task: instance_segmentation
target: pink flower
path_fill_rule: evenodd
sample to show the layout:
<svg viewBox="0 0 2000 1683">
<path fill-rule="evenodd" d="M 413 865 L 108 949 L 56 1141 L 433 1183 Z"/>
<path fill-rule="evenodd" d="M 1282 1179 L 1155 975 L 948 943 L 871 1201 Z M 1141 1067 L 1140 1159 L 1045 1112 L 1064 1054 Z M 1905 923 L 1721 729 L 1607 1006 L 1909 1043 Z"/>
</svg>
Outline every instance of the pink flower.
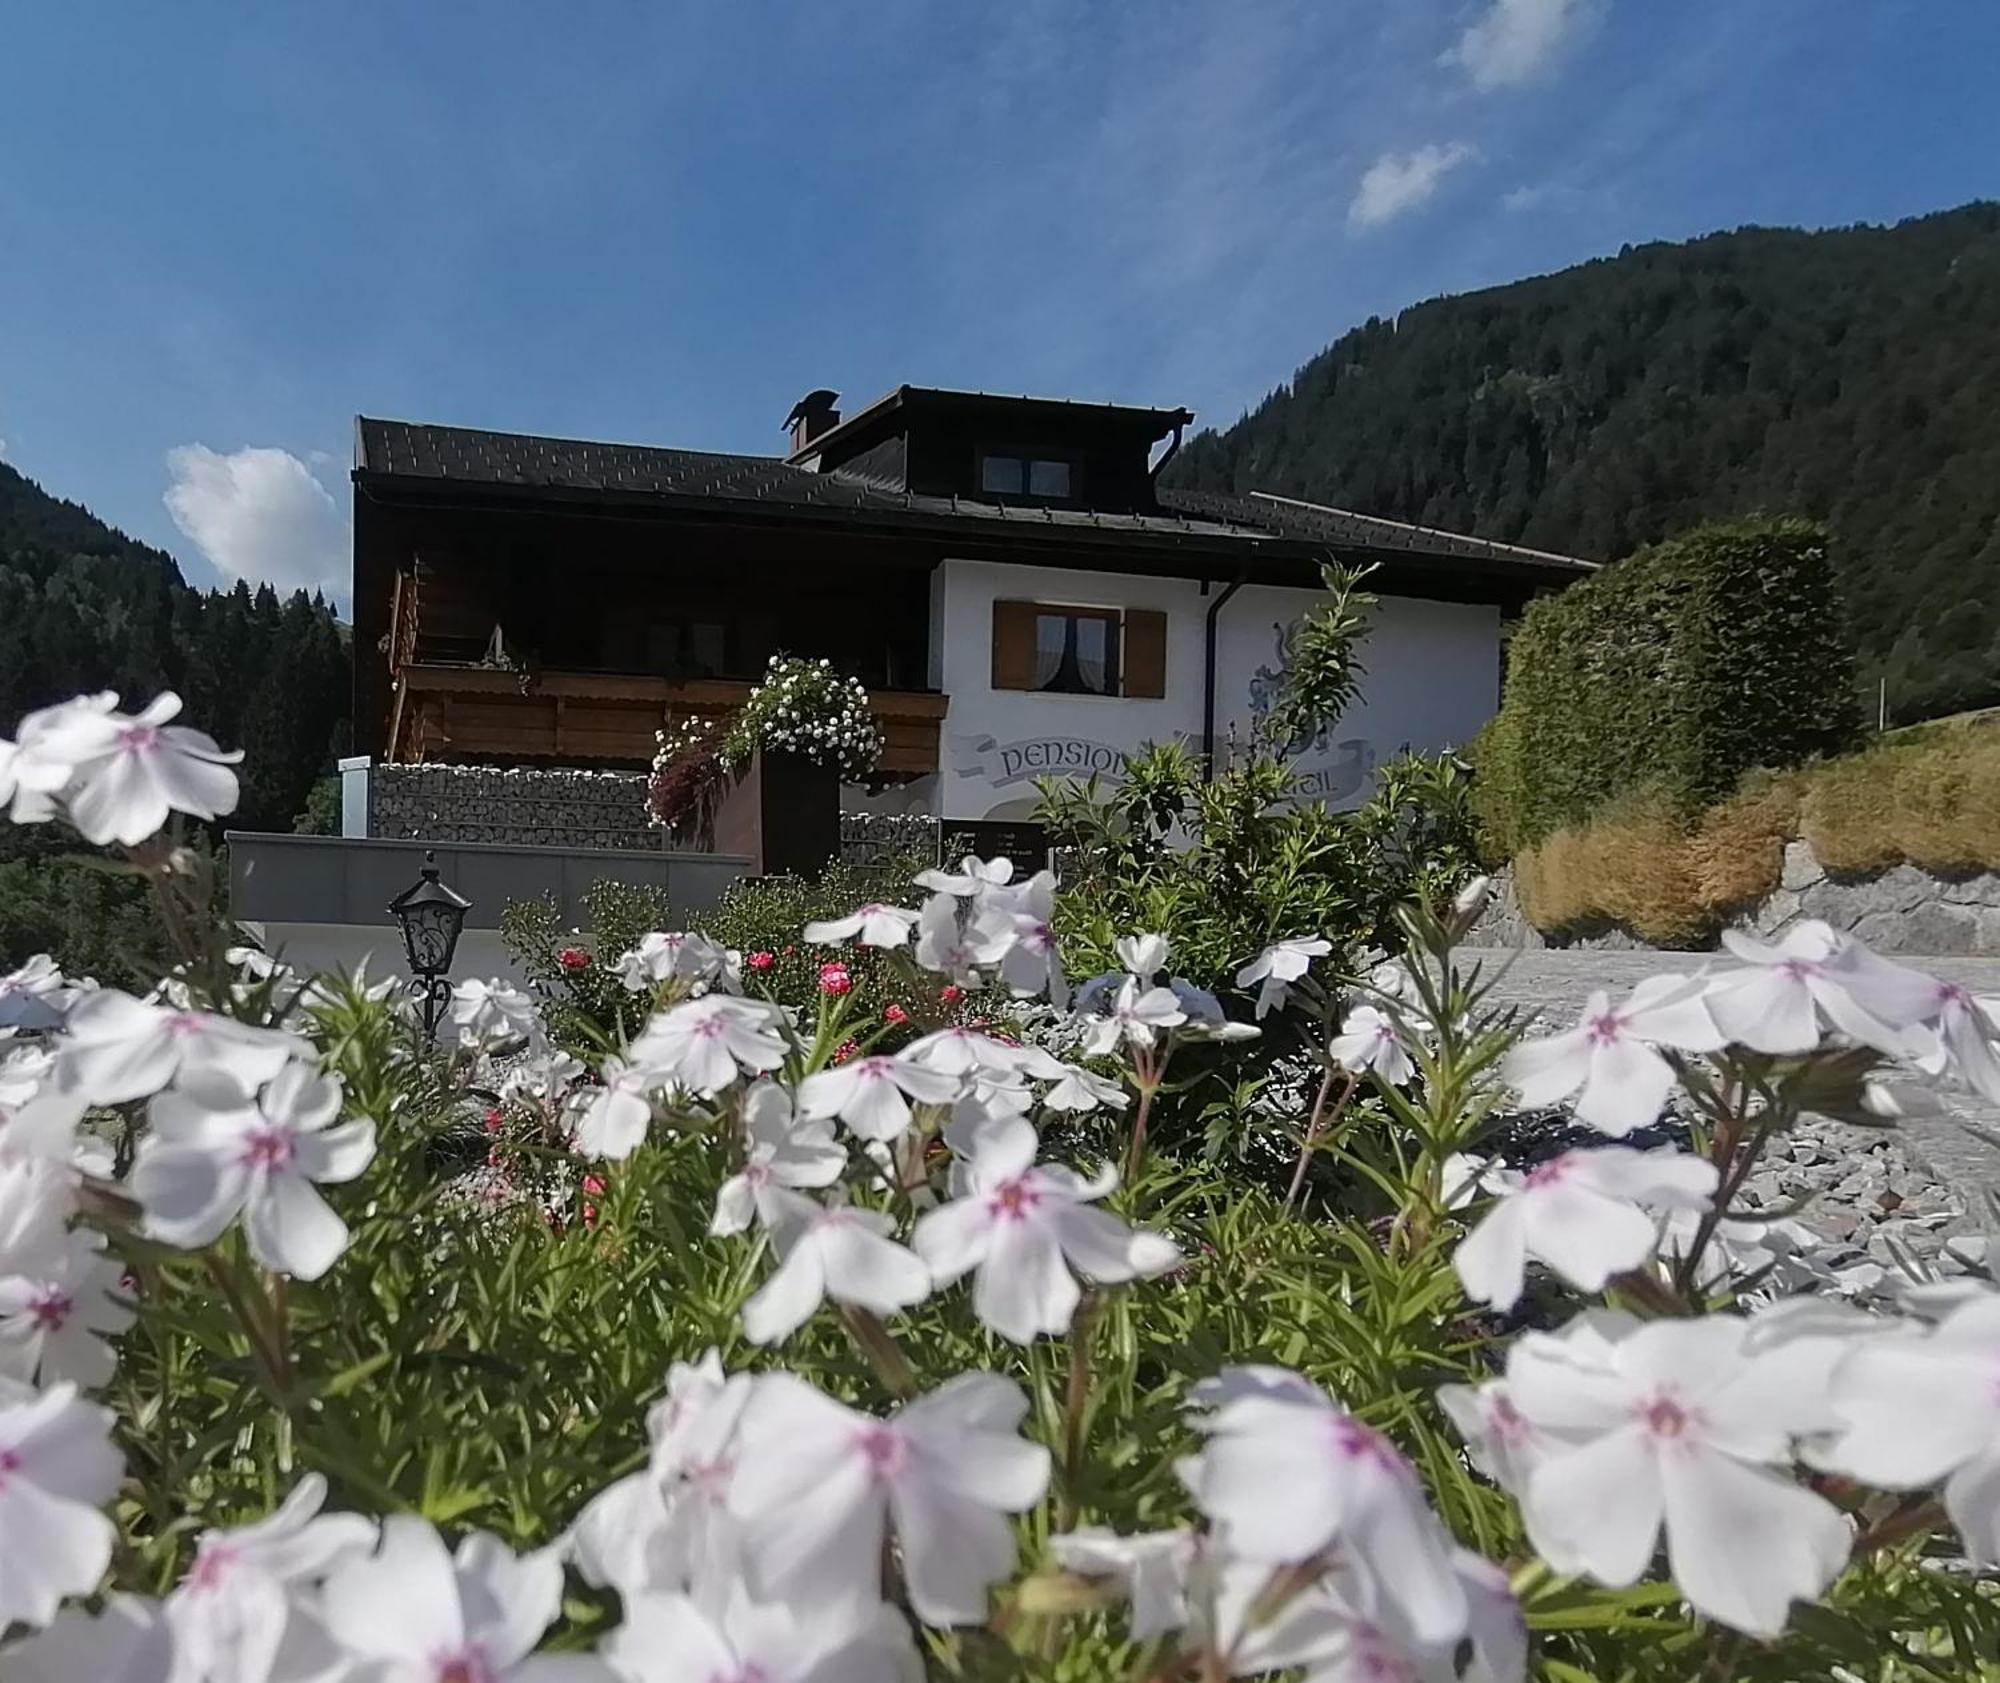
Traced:
<svg viewBox="0 0 2000 1683">
<path fill-rule="evenodd" d="M 602 1178 L 594 1174 L 583 1176 L 582 1189 L 585 1194 L 595 1196 L 602 1196 L 606 1190 L 606 1184 Z"/>
<path fill-rule="evenodd" d="M 582 1209 L 582 1218 L 587 1228 L 594 1228 L 598 1222 L 598 1207 L 593 1203 L 586 1202 Z"/>
<path fill-rule="evenodd" d="M 941 1002 L 949 1004 L 956 1002 L 964 997 L 964 989 L 956 984 L 948 984 L 940 990 L 939 997 Z"/>
<path fill-rule="evenodd" d="M 821 966 L 819 973 L 819 986 L 822 993 L 835 996 L 844 995 L 851 991 L 853 985 L 851 975 L 845 966 L 838 963 L 829 963 Z"/>
<path fill-rule="evenodd" d="M 895 1025 L 903 1025 L 909 1022 L 909 1014 L 900 1004 L 892 1003 L 885 1008 L 884 1015 L 885 1021 Z"/>
<path fill-rule="evenodd" d="M 860 1047 L 855 1040 L 850 1039 L 843 1042 L 833 1053 L 832 1062 L 837 1065 L 846 1063 L 857 1055 Z"/>
<path fill-rule="evenodd" d="M 776 955 L 769 950 L 757 950 L 747 955 L 744 961 L 746 967 L 752 971 L 761 973 L 770 970 L 776 964 Z"/>
<path fill-rule="evenodd" d="M 489 1109 L 485 1114 L 484 1121 L 485 1131 L 490 1135 L 501 1133 L 504 1123 L 504 1112 L 499 1107 Z"/>
<path fill-rule="evenodd" d="M 563 970 L 574 973 L 589 968 L 591 962 L 590 955 L 581 949 L 574 947 L 566 947 L 557 954 L 557 962 Z"/>
</svg>

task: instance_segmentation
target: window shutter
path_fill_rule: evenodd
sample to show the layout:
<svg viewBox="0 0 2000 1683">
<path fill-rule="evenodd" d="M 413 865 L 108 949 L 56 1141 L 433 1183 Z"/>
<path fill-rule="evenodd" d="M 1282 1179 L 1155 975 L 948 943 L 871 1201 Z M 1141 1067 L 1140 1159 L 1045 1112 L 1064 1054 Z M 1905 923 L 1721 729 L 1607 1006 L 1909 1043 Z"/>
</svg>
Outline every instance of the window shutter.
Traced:
<svg viewBox="0 0 2000 1683">
<path fill-rule="evenodd" d="M 1034 688 L 1037 604 L 1020 601 L 997 601 L 993 604 L 991 686 L 996 689 L 1027 690 Z"/>
<path fill-rule="evenodd" d="M 1123 695 L 1137 698 L 1163 698 L 1166 693 L 1166 639 L 1167 615 L 1161 611 L 1128 609 L 1123 616 Z"/>
</svg>

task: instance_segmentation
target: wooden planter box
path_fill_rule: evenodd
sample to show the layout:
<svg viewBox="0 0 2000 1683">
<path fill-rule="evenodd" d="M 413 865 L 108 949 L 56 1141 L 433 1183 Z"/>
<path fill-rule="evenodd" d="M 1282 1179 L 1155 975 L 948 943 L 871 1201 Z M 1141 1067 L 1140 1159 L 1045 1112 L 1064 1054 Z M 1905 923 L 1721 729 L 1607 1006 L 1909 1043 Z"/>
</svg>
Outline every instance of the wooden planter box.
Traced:
<svg viewBox="0 0 2000 1683">
<path fill-rule="evenodd" d="M 713 848 L 718 852 L 749 856 L 752 874 L 813 877 L 837 857 L 840 845 L 840 801 L 838 772 L 790 754 L 758 753 L 714 814 Z"/>
</svg>

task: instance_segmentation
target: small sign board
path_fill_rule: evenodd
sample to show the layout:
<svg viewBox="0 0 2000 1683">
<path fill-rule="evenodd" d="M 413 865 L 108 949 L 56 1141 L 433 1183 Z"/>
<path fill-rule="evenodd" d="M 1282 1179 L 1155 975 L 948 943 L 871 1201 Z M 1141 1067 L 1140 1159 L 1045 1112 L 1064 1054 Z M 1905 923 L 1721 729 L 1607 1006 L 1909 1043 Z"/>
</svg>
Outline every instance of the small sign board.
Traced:
<svg viewBox="0 0 2000 1683">
<path fill-rule="evenodd" d="M 1045 826 L 1028 820 L 948 820 L 943 821 L 944 857 L 947 867 L 969 853 L 984 859 L 1006 857 L 1013 863 L 1017 879 L 1050 867 L 1050 843 Z"/>
</svg>

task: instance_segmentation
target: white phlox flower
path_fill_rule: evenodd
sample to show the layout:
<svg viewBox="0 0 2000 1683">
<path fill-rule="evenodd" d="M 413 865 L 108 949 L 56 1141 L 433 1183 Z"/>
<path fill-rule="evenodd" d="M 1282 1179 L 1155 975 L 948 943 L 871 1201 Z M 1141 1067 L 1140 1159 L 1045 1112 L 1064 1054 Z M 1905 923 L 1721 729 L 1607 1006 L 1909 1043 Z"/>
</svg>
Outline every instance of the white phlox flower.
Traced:
<svg viewBox="0 0 2000 1683">
<path fill-rule="evenodd" d="M 74 780 L 76 768 L 74 757 L 62 749 L 62 734 L 76 721 L 93 716 L 108 716 L 116 709 L 118 694 L 105 690 L 31 712 L 22 719 L 15 742 L 0 738 L 0 799 L 14 823 L 46 822 L 56 815 L 58 797 Z"/>
<path fill-rule="evenodd" d="M 1584 1573 L 1611 1587 L 1634 1583 L 1651 1562 L 1663 1528 L 1674 1583 L 1698 1612 L 1750 1635 L 1773 1638 L 1783 1630 L 1791 1601 L 1818 1597 L 1846 1563 L 1850 1526 L 1839 1510 L 1789 1477 L 1793 1438 L 1803 1418 L 1792 1366 L 1745 1352 L 1746 1322 L 1737 1316 L 1649 1321 L 1613 1337 L 1560 1338 L 1529 1332 L 1510 1351 L 1506 1376 L 1515 1408 L 1548 1440 L 1528 1476 L 1521 1508 L 1536 1549 L 1560 1572 Z"/>
<path fill-rule="evenodd" d="M 159 831 L 173 810 L 201 819 L 214 819 L 235 810 L 239 791 L 237 774 L 229 768 L 242 760 L 242 751 L 225 752 L 204 732 L 167 722 L 180 714 L 181 700 L 165 691 L 136 716 L 73 704 L 23 748 L 14 776 L 22 785 L 38 765 L 68 764 L 73 774 L 61 789 L 64 809 L 77 831 L 96 846 L 115 841 L 131 847 Z"/>
<path fill-rule="evenodd" d="M 1130 1105 L 1130 1096 L 1119 1082 L 1106 1078 L 1078 1065 L 1064 1065 L 1061 1074 L 1043 1094 L 1043 1103 L 1051 1110 L 1068 1113 L 1085 1112 L 1099 1107 L 1123 1111 Z"/>
<path fill-rule="evenodd" d="M 1110 1284 L 1167 1273 L 1183 1260 L 1178 1248 L 1161 1235 L 1134 1229 L 1091 1204 L 1115 1188 L 1118 1173 L 1109 1167 L 1089 1182 L 1065 1166 L 1035 1163 L 1039 1143 L 1033 1126 L 1022 1120 L 1009 1120 L 980 1131 L 965 1161 L 964 1189 L 952 1200 L 919 1218 L 911 1243 L 940 1287 L 974 1271 L 973 1307 L 982 1323 L 1019 1344 L 1068 1330 L 1081 1295 L 1071 1269 L 1096 1282 Z"/>
<path fill-rule="evenodd" d="M 161 1605 L 133 1595 L 110 1596 L 102 1611 L 93 1613 L 73 1607 L 61 1610 L 46 1630 L 0 1652 L 0 1675 L 15 1683 L 175 1683 L 175 1639 Z"/>
<path fill-rule="evenodd" d="M 1119 937 L 1114 943 L 1114 951 L 1125 971 L 1142 983 L 1150 983 L 1154 977 L 1167 963 L 1171 950 L 1169 938 L 1165 934 L 1143 932 Z"/>
<path fill-rule="evenodd" d="M 977 986 L 984 942 L 962 915 L 960 902 L 949 894 L 939 893 L 927 898 L 918 914 L 914 958 L 919 968 L 948 977 L 951 982 L 963 987 Z"/>
<path fill-rule="evenodd" d="M 1340 1033 L 1329 1041 L 1328 1054 L 1338 1066 L 1356 1076 L 1371 1074 L 1391 1087 L 1408 1083 L 1415 1069 L 1394 1019 L 1374 1005 L 1363 1003 L 1349 1008 Z"/>
<path fill-rule="evenodd" d="M 955 872 L 931 867 L 917 873 L 913 880 L 916 885 L 937 893 L 963 899 L 982 894 L 992 888 L 1003 888 L 1012 882 L 1013 866 L 1011 859 L 1003 857 L 984 862 L 972 855 L 966 855 Z"/>
<path fill-rule="evenodd" d="M 1015 1547 L 1011 1516 L 1035 1506 L 1046 1492 L 1050 1469 L 1048 1450 L 1018 1435 L 1028 1399 L 1014 1382 L 989 1373 L 964 1373 L 883 1419 L 853 1410 L 787 1373 L 761 1377 L 743 1417 L 729 1506 L 743 1524 L 745 1562 L 752 1591 L 795 1605 L 871 1609 L 880 1602 L 884 1531 L 893 1524 L 910 1605 L 926 1624 L 981 1624 L 988 1616 L 988 1589 L 1014 1571 Z"/>
<path fill-rule="evenodd" d="M 1495 1169 L 1488 1178 L 1502 1194 L 1456 1249 L 1453 1263 L 1469 1297 L 1505 1311 L 1521 1298 L 1527 1260 L 1541 1261 L 1568 1284 L 1584 1292 L 1600 1292 L 1612 1276 L 1638 1267 L 1653 1253 L 1659 1234 L 1659 1213 L 1678 1208 L 1701 1209 L 1712 1201 L 1719 1175 L 1713 1163 L 1667 1148 L 1647 1153 L 1617 1145 L 1561 1153 L 1523 1174 Z"/>
<path fill-rule="evenodd" d="M 1945 1508 L 1970 1557 L 1986 1565 L 2000 1564 L 2000 1295 L 1987 1290 L 1963 1298 L 1929 1329 L 1907 1328 L 1900 1336 L 1860 1339 L 1832 1366 L 1827 1399 L 1839 1432 L 1815 1459 L 1825 1466 L 1888 1489 L 1918 1489 L 1942 1482 Z"/>
<path fill-rule="evenodd" d="M 567 1100 L 573 1120 L 574 1147 L 585 1155 L 616 1161 L 627 1159 L 644 1141 L 653 1117 L 652 1092 L 661 1084 L 658 1073 L 643 1065 L 634 1065 L 614 1056 L 606 1059 L 600 1070 L 601 1084 L 572 1091 Z"/>
<path fill-rule="evenodd" d="M 246 1024 L 229 1017 L 149 1003 L 113 989 L 101 989 L 80 1000 L 69 1013 L 59 1046 L 60 1076 L 96 1105 L 118 1104 L 157 1093 L 176 1080 L 199 1074 L 220 1074 L 250 1088 L 271 1080 L 288 1062 L 313 1057 L 311 1045 L 295 1034 Z"/>
<path fill-rule="evenodd" d="M 954 1025 L 928 1033 L 905 1047 L 899 1055 L 907 1061 L 956 1076 L 995 1078 L 1008 1083 L 1016 1083 L 1031 1057 L 1027 1049 L 1015 1046 L 975 1029 Z"/>
<path fill-rule="evenodd" d="M 1321 937 L 1294 937 L 1280 940 L 1270 945 L 1236 973 L 1235 981 L 1238 988 L 1261 984 L 1254 1014 L 1260 1020 L 1272 1010 L 1282 1009 L 1289 996 L 1290 987 L 1305 976 L 1313 959 L 1329 955 L 1333 944 Z"/>
<path fill-rule="evenodd" d="M 473 1532 L 450 1553 L 427 1521 L 399 1514 L 382 1522 L 380 1546 L 373 1555 L 341 1564 L 326 1580 L 321 1596 L 325 1626 L 362 1676 L 388 1683 L 614 1683 L 615 1675 L 600 1661 L 581 1655 L 535 1656 L 533 1649 L 560 1609 L 563 1578 L 561 1560 L 553 1549 L 517 1557 L 491 1535 Z"/>
<path fill-rule="evenodd" d="M 765 1002 L 712 993 L 671 1007 L 652 1017 L 628 1051 L 632 1063 L 653 1069 L 663 1080 L 708 1097 L 733 1084 L 743 1072 L 760 1073 L 781 1065 L 788 1049 L 780 1031 L 783 1016 Z"/>
<path fill-rule="evenodd" d="M 886 1141 L 902 1137 L 912 1121 L 911 1103 L 949 1105 L 962 1090 L 963 1078 L 909 1057 L 876 1054 L 851 1059 L 808 1075 L 798 1086 L 799 1115 L 811 1121 L 837 1117 L 859 1138 Z"/>
<path fill-rule="evenodd" d="M 1086 1578 L 1110 1581 L 1129 1604 L 1128 1628 L 1131 1639 L 1140 1643 L 1187 1625 L 1189 1581 L 1200 1552 L 1197 1536 L 1186 1527 L 1124 1536 L 1102 1527 L 1084 1527 L 1049 1538 L 1051 1555 L 1064 1570 Z"/>
<path fill-rule="evenodd" d="M 754 1344 L 782 1341 L 809 1319 L 826 1299 L 884 1316 L 922 1301 L 932 1288 L 929 1269 L 914 1253 L 888 1236 L 896 1229 L 894 1219 L 881 1212 L 846 1204 L 823 1205 L 783 1186 L 770 1185 L 760 1201 L 780 1266 L 742 1307 L 744 1334 Z"/>
<path fill-rule="evenodd" d="M 2000 1104 L 2000 997 L 1978 996 L 1962 984 L 1939 981 L 1935 988 L 1934 1012 L 1928 1022 L 1935 1041 L 1916 1058 L 1919 1067 L 1933 1075 L 1950 1072 L 1990 1103 Z"/>
<path fill-rule="evenodd" d="M 320 1278 L 346 1248 L 348 1228 L 314 1188 L 358 1178 L 375 1154 L 374 1124 L 364 1118 L 337 1125 L 343 1097 L 338 1081 L 292 1063 L 255 1097 L 223 1076 L 203 1074 L 155 1097 L 149 1108 L 150 1130 L 141 1144 L 130 1181 L 150 1237 L 183 1248 L 199 1248 L 213 1241 L 240 1213 L 252 1256 L 263 1266 L 307 1280 Z"/>
<path fill-rule="evenodd" d="M 809 922 L 803 927 L 802 938 L 806 943 L 828 945 L 858 937 L 861 945 L 880 948 L 897 948 L 907 944 L 920 916 L 919 912 L 880 903 L 868 903 L 842 918 Z"/>
<path fill-rule="evenodd" d="M 64 1597 L 88 1594 L 97 1588 L 110 1560 L 115 1530 L 101 1509 L 117 1489 L 123 1466 L 110 1437 L 113 1417 L 107 1409 L 79 1400 L 74 1386 L 64 1383 L 36 1392 L 0 1383 L 0 1548 L 0 1629 L 17 1621 L 37 1628 L 49 1624 Z"/>
<path fill-rule="evenodd" d="M 186 1577 L 165 1604 L 182 1673 L 212 1683 L 260 1683 L 316 1674 L 338 1658 L 307 1595 L 332 1571 L 369 1555 L 378 1540 L 376 1522 L 355 1513 L 322 1514 L 328 1487 L 320 1474 L 307 1474 L 270 1515 L 240 1528 L 204 1531 Z"/>
<path fill-rule="evenodd" d="M 1823 1023 L 1857 1041 L 1894 1056 L 1907 1054 L 1922 1044 L 1907 1032 L 1938 1011 L 1938 986 L 1933 978 L 1879 957 L 1858 941 L 1815 919 L 1794 924 L 1777 942 L 1766 942 L 1737 929 L 1723 930 L 1721 940 L 1739 966 L 1709 973 L 1705 1003 L 1726 1040 L 1769 1054 L 1801 1054 L 1819 1045 Z"/>
<path fill-rule="evenodd" d="M 989 888 L 980 898 L 968 935 L 980 965 L 997 968 L 1000 980 L 1017 994 L 1033 994 L 1047 989 L 1059 1005 L 1065 990 L 1057 936 L 1053 928 L 1055 881 L 1052 873 L 1044 869 L 1021 883 L 1002 888 Z"/>
<path fill-rule="evenodd" d="M 796 1190 L 822 1188 L 838 1180 L 847 1163 L 847 1153 L 835 1140 L 831 1121 L 795 1115 L 791 1095 L 775 1081 L 757 1081 L 746 1091 L 743 1108 L 744 1167 L 722 1183 L 708 1232 L 715 1237 L 744 1232 L 755 1218 L 771 1226 L 785 1211 L 771 1196 L 772 1188 Z"/>
<path fill-rule="evenodd" d="M 799 1603 L 753 1602 L 739 1585 L 709 1609 L 688 1595 L 649 1595 L 628 1606 L 622 1626 L 607 1640 L 603 1652 L 620 1677 L 631 1683 L 892 1683 L 911 1674 L 916 1658 L 906 1626 L 886 1605 L 868 1612 Z"/>
<path fill-rule="evenodd" d="M 654 932 L 646 933 L 637 947 L 622 954 L 612 967 L 628 992 L 646 992 L 669 981 L 684 982 L 696 987 L 711 986 L 726 992 L 740 992 L 740 978 L 737 971 L 738 955 L 699 932 Z"/>
<path fill-rule="evenodd" d="M 460 1040 L 468 1045 L 488 1046 L 520 1038 L 537 1045 L 543 1029 L 533 999 L 527 993 L 498 978 L 485 980 L 469 979 L 453 987 L 450 1019 Z"/>
<path fill-rule="evenodd" d="M 1708 1053 L 1726 1044 L 1705 1003 L 1707 979 L 1663 974 L 1642 980 L 1622 1003 L 1614 1006 L 1604 989 L 1593 992 L 1576 1027 L 1556 1036 L 1518 1043 L 1503 1059 L 1502 1074 L 1528 1109 L 1547 1108 L 1576 1093 L 1574 1110 L 1579 1119 L 1616 1138 L 1655 1122 L 1676 1080 L 1674 1069 L 1657 1047 Z"/>
<path fill-rule="evenodd" d="M 1386 1438 L 1347 1412 L 1311 1382 L 1281 1367 L 1232 1367 L 1194 1387 L 1192 1403 L 1208 1411 L 1191 1421 L 1209 1439 L 1199 1454 L 1184 1459 L 1177 1467 L 1199 1510 L 1218 1526 L 1227 1551 L 1250 1561 L 1284 1565 L 1312 1560 L 1337 1542 L 1366 1564 L 1398 1618 L 1423 1644 L 1456 1642 L 1470 1617 L 1467 1595 L 1454 1567 L 1449 1536 L 1427 1505 L 1415 1470 Z"/>
<path fill-rule="evenodd" d="M 1465 1441 L 1474 1466 L 1518 1499 L 1524 1490 L 1527 1478 L 1546 1446 L 1543 1436 L 1514 1406 L 1505 1378 L 1495 1378 L 1476 1386 L 1452 1383 L 1438 1388 L 1437 1399 Z"/>
<path fill-rule="evenodd" d="M 1135 974 L 1124 975 L 1104 1012 L 1084 1018 L 1083 1049 L 1092 1056 L 1110 1055 L 1122 1044 L 1150 1048 L 1165 1034 L 1187 1022 L 1187 1013 L 1170 987 L 1148 984 Z"/>
<path fill-rule="evenodd" d="M 0 1258 L 0 1374 L 27 1383 L 49 1384 L 66 1380 L 87 1389 L 106 1385 L 115 1370 L 115 1354 L 107 1339 L 125 1331 L 135 1316 L 122 1294 L 122 1266 L 106 1255 L 104 1235 L 87 1229 L 70 1231 L 62 1248 L 46 1258 Z"/>
</svg>

